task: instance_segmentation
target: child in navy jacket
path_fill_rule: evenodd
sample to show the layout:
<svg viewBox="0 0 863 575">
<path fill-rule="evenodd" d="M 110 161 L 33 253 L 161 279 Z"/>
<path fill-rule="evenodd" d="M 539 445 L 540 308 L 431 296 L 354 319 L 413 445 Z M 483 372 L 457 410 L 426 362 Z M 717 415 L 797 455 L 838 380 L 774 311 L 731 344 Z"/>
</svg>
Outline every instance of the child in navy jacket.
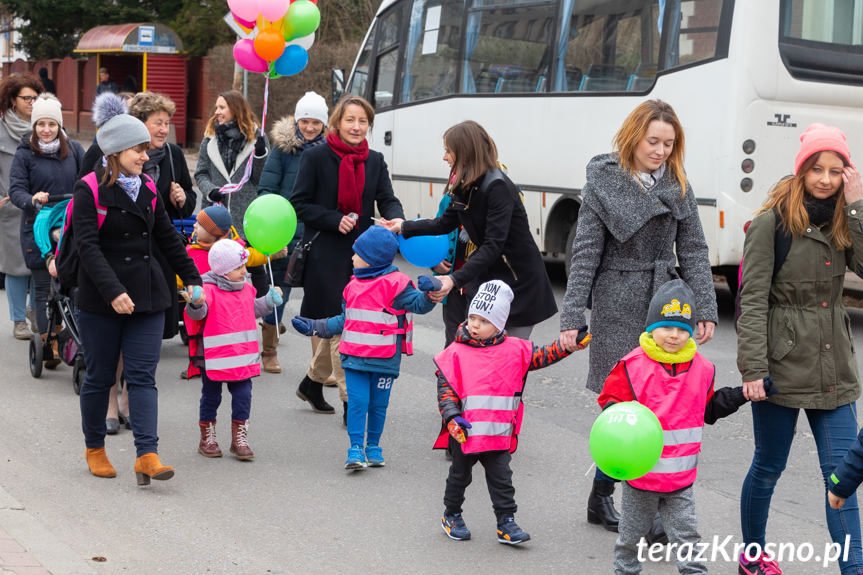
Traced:
<svg viewBox="0 0 863 575">
<path fill-rule="evenodd" d="M 858 435 L 857 441 L 848 451 L 842 460 L 833 471 L 827 484 L 829 505 L 834 509 L 840 509 L 844 504 L 846 499 L 853 495 L 863 481 L 863 429 Z"/>
<path fill-rule="evenodd" d="M 383 467 L 385 463 L 379 443 L 385 421 L 391 387 L 399 373 L 401 353 L 412 354 L 412 328 L 411 313 L 427 314 L 435 305 L 426 294 L 415 288 L 409 278 L 392 264 L 399 247 L 394 234 L 381 226 L 372 226 L 358 237 L 353 247 L 355 253 L 353 257 L 354 274 L 343 293 L 343 314 L 334 317 L 312 320 L 298 316 L 291 323 L 301 334 L 327 338 L 341 333 L 339 348 L 342 366 L 345 372 L 348 398 L 347 425 L 350 440 L 345 469 L 358 470 L 368 467 Z"/>
</svg>

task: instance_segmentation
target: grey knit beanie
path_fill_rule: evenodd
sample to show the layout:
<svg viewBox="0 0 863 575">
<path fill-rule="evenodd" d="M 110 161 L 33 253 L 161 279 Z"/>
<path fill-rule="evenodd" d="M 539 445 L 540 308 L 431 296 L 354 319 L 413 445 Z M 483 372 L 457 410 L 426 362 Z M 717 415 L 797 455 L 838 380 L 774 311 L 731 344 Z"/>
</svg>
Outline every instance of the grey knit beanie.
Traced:
<svg viewBox="0 0 863 575">
<path fill-rule="evenodd" d="M 664 283 L 652 298 L 648 310 L 645 331 L 650 332 L 659 327 L 679 327 L 688 331 L 691 337 L 695 326 L 694 312 L 695 308 L 694 295 L 690 287 L 681 279 L 677 279 Z"/>
<path fill-rule="evenodd" d="M 134 147 L 143 143 L 149 143 L 151 138 L 149 131 L 143 122 L 127 114 L 122 114 L 113 117 L 100 127 L 96 136 L 97 142 L 105 157 Z"/>
</svg>

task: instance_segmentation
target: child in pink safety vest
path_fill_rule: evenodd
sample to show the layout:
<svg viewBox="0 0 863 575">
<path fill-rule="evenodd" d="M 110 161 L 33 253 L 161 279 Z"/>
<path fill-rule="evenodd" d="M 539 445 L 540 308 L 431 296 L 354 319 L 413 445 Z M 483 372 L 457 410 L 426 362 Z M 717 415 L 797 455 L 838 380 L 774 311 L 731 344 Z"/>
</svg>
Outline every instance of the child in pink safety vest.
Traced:
<svg viewBox="0 0 863 575">
<path fill-rule="evenodd" d="M 258 344 L 256 319 L 269 314 L 282 300 L 280 288 L 272 288 L 264 297 L 256 298 L 256 290 L 246 280 L 248 253 L 240 243 L 226 238 L 214 243 L 207 254 L 210 270 L 202 275 L 205 302 L 196 297 L 186 304 L 186 315 L 193 324 L 196 332 L 201 334 L 202 358 L 199 365 L 202 376 L 202 392 L 199 411 L 200 440 L 198 452 L 206 457 L 222 457 L 222 452 L 216 440 L 216 427 L 217 411 L 221 401 L 222 383 L 226 383 L 232 398 L 232 440 L 230 452 L 242 461 L 255 458 L 247 440 L 248 425 L 251 403 L 252 377 L 260 375 L 260 349 Z"/>
<path fill-rule="evenodd" d="M 338 316 L 313 320 L 298 316 L 291 321 L 295 329 L 305 335 L 328 338 L 341 333 L 339 345 L 341 364 L 346 376 L 347 405 L 346 420 L 350 443 L 345 464 L 346 470 L 360 470 L 369 467 L 381 467 L 386 464 L 379 443 L 384 427 L 391 388 L 399 374 L 401 354 L 412 355 L 412 328 L 411 313 L 427 314 L 435 305 L 425 293 L 415 288 L 410 279 L 392 264 L 398 249 L 396 235 L 381 226 L 372 226 L 359 236 L 353 246 L 353 276 L 343 291 L 343 313 Z M 440 282 L 427 277 L 422 278 L 436 284 L 436 288 L 430 285 L 428 289 L 440 289 Z"/>
<path fill-rule="evenodd" d="M 507 284 L 498 279 L 482 283 L 470 304 L 468 319 L 459 326 L 453 343 L 435 357 L 439 410 L 446 423 L 433 447 L 441 449 L 448 447 L 453 457 L 446 483 L 442 527 L 449 537 L 456 540 L 466 540 L 472 537 L 461 515 L 465 490 L 472 480 L 472 468 L 478 462 L 482 463 L 497 522 L 497 536 L 500 543 L 515 545 L 529 540 L 530 536 L 515 523 L 514 514 L 517 510 L 510 466 L 511 454 L 516 449 L 523 411 L 521 396 L 528 372 L 548 366 L 571 354 L 557 341 L 539 348 L 526 340 L 507 336 L 504 331 L 514 293 Z M 586 347 L 588 340 L 581 340 L 579 349 Z"/>
<path fill-rule="evenodd" d="M 733 413 L 746 402 L 741 387 L 714 389 L 715 367 L 698 353 L 692 334 L 695 323 L 694 294 L 684 280 L 676 279 L 663 284 L 649 303 L 645 332 L 640 337 L 640 346 L 622 358 L 607 377 L 598 400 L 603 409 L 617 402 L 636 401 L 650 408 L 660 421 L 664 434 L 664 447 L 658 463 L 643 477 L 625 482 L 622 494 L 622 510 L 614 556 L 615 575 L 640 574 L 642 567 L 638 553 L 638 543 L 650 531 L 658 512 L 671 544 L 690 545 L 697 551 L 699 540 L 692 485 L 695 481 L 703 426 Z M 706 565 L 694 560 L 697 554 L 693 552 L 690 557 L 677 557 L 679 573 L 707 573 Z"/>
</svg>

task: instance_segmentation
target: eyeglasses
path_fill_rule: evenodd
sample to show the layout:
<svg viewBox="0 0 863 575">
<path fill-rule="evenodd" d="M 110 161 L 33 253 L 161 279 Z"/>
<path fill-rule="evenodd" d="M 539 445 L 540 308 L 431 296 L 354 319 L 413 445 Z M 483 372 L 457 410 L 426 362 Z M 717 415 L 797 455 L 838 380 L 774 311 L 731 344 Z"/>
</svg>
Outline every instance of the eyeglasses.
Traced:
<svg viewBox="0 0 863 575">
<path fill-rule="evenodd" d="M 31 103 L 35 101 L 38 97 L 39 96 L 20 96 L 20 95 L 16 97 L 20 99 L 21 99 L 28 103 Z"/>
</svg>

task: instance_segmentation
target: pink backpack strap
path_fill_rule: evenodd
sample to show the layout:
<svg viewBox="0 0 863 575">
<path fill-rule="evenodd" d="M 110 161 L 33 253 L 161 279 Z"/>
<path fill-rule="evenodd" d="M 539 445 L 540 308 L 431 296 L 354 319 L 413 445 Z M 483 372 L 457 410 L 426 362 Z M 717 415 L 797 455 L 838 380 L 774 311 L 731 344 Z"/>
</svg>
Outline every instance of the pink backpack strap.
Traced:
<svg viewBox="0 0 863 575">
<path fill-rule="evenodd" d="M 158 193 L 157 189 L 154 182 L 150 176 L 146 174 L 142 174 L 144 178 L 146 186 L 152 191 L 154 195 L 151 202 L 153 211 L 155 212 L 156 205 Z"/>
<path fill-rule="evenodd" d="M 82 179 L 90 188 L 94 198 L 94 202 L 97 214 L 97 229 L 101 228 L 107 215 L 107 208 L 99 204 L 99 197 L 97 176 L 95 172 L 91 172 L 82 178 Z M 69 205 L 71 206 L 71 201 Z"/>
</svg>

